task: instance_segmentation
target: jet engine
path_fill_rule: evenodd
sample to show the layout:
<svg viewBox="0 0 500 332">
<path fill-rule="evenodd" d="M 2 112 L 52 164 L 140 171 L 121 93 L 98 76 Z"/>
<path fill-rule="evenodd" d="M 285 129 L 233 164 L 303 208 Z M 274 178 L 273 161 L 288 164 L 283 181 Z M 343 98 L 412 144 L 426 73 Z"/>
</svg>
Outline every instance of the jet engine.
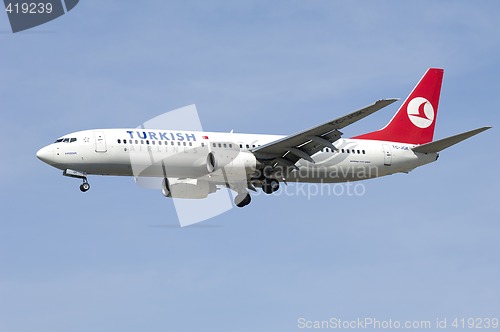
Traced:
<svg viewBox="0 0 500 332">
<path fill-rule="evenodd" d="M 258 162 L 254 155 L 250 152 L 246 152 L 230 150 L 215 150 L 208 153 L 207 158 L 207 169 L 210 174 L 220 169 L 224 168 L 226 173 L 245 173 L 250 170 L 250 171 L 254 171 L 258 166 Z"/>
</svg>

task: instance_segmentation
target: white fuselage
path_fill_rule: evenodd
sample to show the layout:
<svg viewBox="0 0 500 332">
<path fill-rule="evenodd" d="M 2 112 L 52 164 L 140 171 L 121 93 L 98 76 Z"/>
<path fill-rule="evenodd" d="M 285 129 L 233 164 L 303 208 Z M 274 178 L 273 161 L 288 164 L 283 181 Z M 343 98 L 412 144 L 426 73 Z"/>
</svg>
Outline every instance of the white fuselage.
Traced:
<svg viewBox="0 0 500 332">
<path fill-rule="evenodd" d="M 88 174 L 103 175 L 187 178 L 199 178 L 219 184 L 225 182 L 224 178 L 230 171 L 210 174 L 207 170 L 207 155 L 213 150 L 220 156 L 225 156 L 230 159 L 239 154 L 251 154 L 252 149 L 280 139 L 285 136 L 272 135 L 157 130 L 139 129 L 101 129 L 81 131 L 66 135 L 40 150 L 36 155 L 43 161 L 61 170 L 72 169 Z M 435 161 L 438 153 L 416 153 L 410 149 L 416 145 L 399 143 L 358 139 L 340 139 L 333 144 L 338 150 L 326 148 L 311 156 L 315 163 L 301 159 L 296 163 L 297 169 L 285 175 L 281 180 L 289 181 L 333 183 L 366 179 L 402 172 L 407 172 L 419 166 Z M 253 168 L 245 166 L 247 179 L 252 176 Z"/>
</svg>

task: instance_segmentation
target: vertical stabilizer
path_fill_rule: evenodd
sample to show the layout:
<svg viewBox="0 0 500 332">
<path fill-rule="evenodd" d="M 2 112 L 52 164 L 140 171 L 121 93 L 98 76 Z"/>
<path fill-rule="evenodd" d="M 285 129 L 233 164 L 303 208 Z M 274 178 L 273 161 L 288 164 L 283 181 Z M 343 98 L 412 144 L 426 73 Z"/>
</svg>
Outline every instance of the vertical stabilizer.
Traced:
<svg viewBox="0 0 500 332">
<path fill-rule="evenodd" d="M 434 131 L 437 115 L 440 93 L 444 70 L 437 68 L 429 68 L 389 123 L 383 128 L 377 131 L 357 136 L 356 139 L 363 139 L 398 142 L 412 144 L 422 144 L 430 142 L 433 140 Z"/>
</svg>

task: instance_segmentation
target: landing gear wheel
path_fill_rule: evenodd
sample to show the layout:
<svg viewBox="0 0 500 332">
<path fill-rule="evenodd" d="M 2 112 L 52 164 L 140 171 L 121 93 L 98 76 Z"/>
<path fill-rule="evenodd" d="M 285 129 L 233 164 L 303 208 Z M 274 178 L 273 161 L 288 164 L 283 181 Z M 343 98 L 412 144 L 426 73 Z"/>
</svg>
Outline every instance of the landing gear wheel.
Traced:
<svg viewBox="0 0 500 332">
<path fill-rule="evenodd" d="M 274 192 L 278 190 L 280 186 L 278 181 L 276 179 L 272 179 L 268 182 L 270 182 L 270 185 L 272 189 L 272 192 Z"/>
<path fill-rule="evenodd" d="M 251 197 L 249 193 L 241 193 L 236 196 L 234 201 L 236 206 L 241 208 L 251 203 Z"/>
<path fill-rule="evenodd" d="M 267 179 L 263 182 L 262 186 L 262 190 L 267 194 L 271 194 L 279 189 L 279 182 L 275 179 Z"/>
<path fill-rule="evenodd" d="M 84 183 L 80 185 L 80 190 L 83 192 L 85 192 L 89 190 L 90 188 L 90 187 L 89 183 L 85 182 Z"/>
</svg>

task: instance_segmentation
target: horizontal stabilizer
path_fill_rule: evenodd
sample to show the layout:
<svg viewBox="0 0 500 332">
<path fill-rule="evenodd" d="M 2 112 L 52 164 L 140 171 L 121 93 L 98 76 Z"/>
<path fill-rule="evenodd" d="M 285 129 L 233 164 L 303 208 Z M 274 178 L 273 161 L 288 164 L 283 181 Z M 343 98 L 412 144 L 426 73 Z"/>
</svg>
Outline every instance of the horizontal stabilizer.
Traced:
<svg viewBox="0 0 500 332">
<path fill-rule="evenodd" d="M 434 153 L 439 152 L 445 149 L 462 141 L 480 133 L 493 127 L 489 126 L 487 126 L 459 134 L 432 142 L 420 145 L 412 149 L 414 152 L 423 153 Z"/>
</svg>

